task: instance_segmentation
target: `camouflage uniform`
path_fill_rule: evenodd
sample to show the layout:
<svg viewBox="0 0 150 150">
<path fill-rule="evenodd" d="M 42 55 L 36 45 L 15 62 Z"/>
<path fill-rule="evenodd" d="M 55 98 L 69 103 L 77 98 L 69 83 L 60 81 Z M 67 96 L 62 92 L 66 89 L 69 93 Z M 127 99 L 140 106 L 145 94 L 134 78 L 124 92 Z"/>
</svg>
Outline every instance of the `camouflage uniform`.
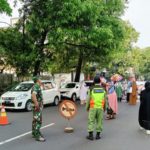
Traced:
<svg viewBox="0 0 150 150">
<path fill-rule="evenodd" d="M 37 139 L 41 136 L 42 136 L 40 132 L 40 129 L 42 125 L 42 116 L 43 102 L 43 98 L 41 89 L 39 85 L 35 83 L 32 89 L 32 93 L 31 94 L 33 93 L 37 95 L 36 96 L 39 106 L 39 107 L 38 111 L 34 105 L 33 103 L 33 116 L 32 129 L 32 133 L 33 137 Z"/>
</svg>

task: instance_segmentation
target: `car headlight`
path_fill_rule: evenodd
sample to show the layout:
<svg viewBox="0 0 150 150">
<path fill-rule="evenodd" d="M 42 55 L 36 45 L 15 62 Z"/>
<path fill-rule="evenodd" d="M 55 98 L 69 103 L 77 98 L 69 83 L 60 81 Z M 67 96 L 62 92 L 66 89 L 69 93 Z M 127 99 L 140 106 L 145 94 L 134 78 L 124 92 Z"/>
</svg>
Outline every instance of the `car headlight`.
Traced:
<svg viewBox="0 0 150 150">
<path fill-rule="evenodd" d="M 25 98 L 29 95 L 26 94 L 23 94 L 19 95 L 17 98 L 16 96 L 16 100 L 20 100 Z"/>
</svg>

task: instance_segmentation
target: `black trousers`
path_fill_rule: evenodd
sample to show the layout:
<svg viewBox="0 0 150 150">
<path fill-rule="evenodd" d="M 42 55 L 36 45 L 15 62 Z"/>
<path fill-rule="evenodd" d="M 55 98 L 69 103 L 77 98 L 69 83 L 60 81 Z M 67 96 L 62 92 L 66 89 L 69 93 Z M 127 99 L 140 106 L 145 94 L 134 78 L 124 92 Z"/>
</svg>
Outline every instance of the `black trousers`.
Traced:
<svg viewBox="0 0 150 150">
<path fill-rule="evenodd" d="M 121 102 L 122 101 L 122 97 L 119 97 L 118 100 L 118 102 Z"/>
<path fill-rule="evenodd" d="M 127 93 L 127 100 L 126 98 L 127 102 L 129 102 L 130 96 L 131 93 Z"/>
</svg>

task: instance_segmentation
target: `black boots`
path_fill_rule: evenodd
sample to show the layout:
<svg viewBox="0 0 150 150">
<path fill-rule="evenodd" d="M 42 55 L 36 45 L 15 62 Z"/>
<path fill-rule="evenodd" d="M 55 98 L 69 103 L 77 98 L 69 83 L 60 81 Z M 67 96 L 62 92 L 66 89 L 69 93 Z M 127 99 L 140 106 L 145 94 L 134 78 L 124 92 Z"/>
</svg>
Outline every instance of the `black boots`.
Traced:
<svg viewBox="0 0 150 150">
<path fill-rule="evenodd" d="M 89 132 L 89 134 L 86 138 L 89 140 L 94 140 L 93 133 L 94 132 Z"/>
<path fill-rule="evenodd" d="M 93 133 L 94 132 L 89 132 L 89 134 L 86 138 L 89 140 L 94 140 Z M 100 132 L 97 132 L 96 135 L 95 139 L 97 140 L 101 139 Z"/>
<path fill-rule="evenodd" d="M 101 139 L 100 134 L 100 132 L 97 132 L 96 136 L 96 140 L 97 140 Z"/>
</svg>

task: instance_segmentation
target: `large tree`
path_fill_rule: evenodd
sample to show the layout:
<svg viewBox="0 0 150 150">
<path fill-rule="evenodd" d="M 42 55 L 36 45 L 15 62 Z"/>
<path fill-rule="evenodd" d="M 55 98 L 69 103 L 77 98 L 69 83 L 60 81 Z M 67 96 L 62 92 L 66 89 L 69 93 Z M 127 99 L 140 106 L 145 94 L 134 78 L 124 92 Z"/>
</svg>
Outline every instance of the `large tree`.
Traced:
<svg viewBox="0 0 150 150">
<path fill-rule="evenodd" d="M 11 15 L 12 9 L 11 9 L 7 0 L 0 0 L 0 13 L 5 13 L 9 15 Z"/>
<path fill-rule="evenodd" d="M 30 41 L 32 41 L 32 47 L 30 50 L 34 55 L 32 66 L 33 66 L 33 75 L 38 75 L 43 69 L 47 69 L 47 64 L 49 64 L 48 59 L 51 58 L 52 52 L 53 54 L 53 49 L 48 48 L 49 42 L 47 44 L 48 38 L 47 40 L 47 36 L 52 27 L 50 22 L 51 20 L 51 1 L 49 0 L 44 0 L 46 1 L 40 0 L 21 0 L 19 1 L 23 2 L 23 6 L 21 10 L 22 16 L 22 17 L 20 20 L 20 27 L 24 26 L 25 27 L 24 34 L 30 37 Z M 21 23 L 21 20 L 25 21 L 25 24 Z"/>
<path fill-rule="evenodd" d="M 140 66 L 139 69 L 141 73 L 144 77 L 146 80 L 150 80 L 150 47 L 143 49 L 141 51 L 142 58 L 139 62 Z"/>
<path fill-rule="evenodd" d="M 10 7 L 8 2 L 6 1 L 8 0 L 0 0 L 0 14 L 5 13 L 8 15 L 11 15 L 12 9 Z M 0 46 L 0 55 L 1 53 L 0 58 L 0 73 L 3 73 L 3 69 L 4 70 L 6 66 L 6 62 L 4 54 L 4 48 L 3 50 L 2 46 Z"/>
<path fill-rule="evenodd" d="M 101 61 L 101 57 L 103 60 L 107 55 L 113 51 L 118 51 L 121 49 L 126 37 L 126 27 L 124 22 L 120 17 L 124 10 L 125 6 L 125 2 L 122 0 L 114 0 L 110 1 L 98 0 L 47 0 L 19 0 L 24 3 L 21 12 L 22 16 L 19 22 L 18 26 L 18 30 L 16 35 L 18 35 L 20 30 L 20 39 L 19 48 L 17 46 L 17 51 L 21 48 L 22 56 L 22 60 L 17 59 L 27 67 L 28 62 L 31 66 L 34 66 L 29 69 L 33 70 L 33 74 L 36 75 L 40 73 L 43 69 L 47 69 L 48 66 L 53 66 L 53 71 L 70 71 L 70 69 L 76 67 L 76 76 L 75 81 L 79 81 L 82 66 L 86 64 L 86 62 L 92 62 Z M 25 56 L 31 56 L 29 58 L 32 60 L 27 60 Z M 15 47 L 10 49 L 14 52 Z M 11 55 L 15 54 L 17 56 L 16 54 L 12 52 Z"/>
<path fill-rule="evenodd" d="M 4 64 L 9 65 L 15 69 L 18 76 L 24 76 L 28 74 L 29 74 L 29 69 L 31 69 L 32 63 L 32 61 L 34 57 L 34 55 L 31 50 L 33 45 L 31 44 L 29 38 L 31 37 L 25 37 L 29 39 L 27 40 L 25 40 L 23 44 L 22 40 L 23 36 L 21 32 L 16 28 L 11 28 L 12 27 L 5 29 L 6 28 L 0 30 L 0 42 L 2 58 Z"/>
<path fill-rule="evenodd" d="M 112 73 L 119 73 L 124 75 L 127 70 L 128 67 L 131 67 L 137 64 L 136 63 L 138 61 L 133 61 L 132 56 L 135 51 L 139 54 L 141 52 L 137 51 L 140 49 L 135 50 L 134 45 L 137 42 L 139 34 L 131 25 L 129 22 L 124 21 L 125 30 L 126 32 L 124 34 L 124 38 L 119 47 L 118 46 L 118 51 L 116 50 L 112 50 L 107 57 L 103 58 L 102 56 L 100 63 L 99 61 L 99 65 L 103 68 L 107 68 Z M 138 56 L 137 54 L 136 56 Z"/>
<path fill-rule="evenodd" d="M 97 0 L 93 2 L 92 0 L 55 0 L 52 4 L 52 22 L 54 29 L 50 31 L 49 35 L 49 39 L 51 39 L 59 48 L 62 54 L 65 47 L 71 47 L 68 50 L 69 55 L 68 59 L 72 58 L 72 54 L 75 53 L 75 54 L 77 62 L 75 62 L 76 68 L 76 74 L 75 81 L 79 81 L 80 77 L 81 68 L 84 61 L 96 61 L 97 56 L 105 56 L 113 50 L 118 50 L 121 45 L 122 41 L 124 40 L 125 30 L 124 22 L 120 19 L 120 15 L 124 12 L 125 5 L 124 1 L 120 0 L 107 1 L 101 0 Z"/>
</svg>

